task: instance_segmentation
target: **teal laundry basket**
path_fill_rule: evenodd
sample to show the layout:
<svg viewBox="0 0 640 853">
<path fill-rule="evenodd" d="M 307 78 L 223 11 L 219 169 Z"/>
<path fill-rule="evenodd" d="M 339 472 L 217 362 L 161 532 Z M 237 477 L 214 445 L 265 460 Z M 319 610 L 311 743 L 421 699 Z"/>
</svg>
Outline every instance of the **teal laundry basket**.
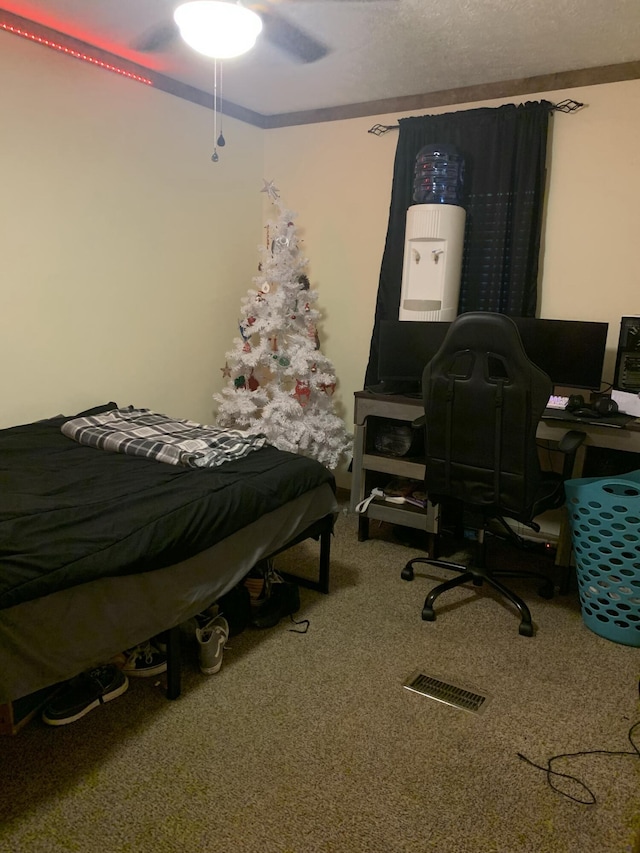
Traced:
<svg viewBox="0 0 640 853">
<path fill-rule="evenodd" d="M 627 645 L 640 647 L 640 470 L 622 476 L 575 479 L 564 483 L 575 558 L 583 621 L 592 631 L 612 641 Z"/>
</svg>

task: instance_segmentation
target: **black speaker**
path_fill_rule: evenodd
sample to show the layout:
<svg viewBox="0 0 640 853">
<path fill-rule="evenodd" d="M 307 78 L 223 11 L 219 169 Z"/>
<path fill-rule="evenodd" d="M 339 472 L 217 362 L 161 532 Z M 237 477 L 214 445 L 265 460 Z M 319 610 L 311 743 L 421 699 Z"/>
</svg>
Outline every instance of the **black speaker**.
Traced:
<svg viewBox="0 0 640 853">
<path fill-rule="evenodd" d="M 622 317 L 620 331 L 614 377 L 613 387 L 618 390 L 633 392 L 640 392 L 640 317 Z"/>
</svg>

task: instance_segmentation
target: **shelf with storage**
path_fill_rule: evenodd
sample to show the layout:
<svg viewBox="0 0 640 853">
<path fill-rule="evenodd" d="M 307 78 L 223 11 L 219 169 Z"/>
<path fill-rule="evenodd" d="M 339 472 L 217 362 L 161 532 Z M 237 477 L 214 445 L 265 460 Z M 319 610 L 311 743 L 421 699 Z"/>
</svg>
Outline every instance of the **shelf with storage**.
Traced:
<svg viewBox="0 0 640 853">
<path fill-rule="evenodd" d="M 421 485 L 424 481 L 425 471 L 421 429 L 412 429 L 410 424 L 422 414 L 422 402 L 416 399 L 394 396 L 375 395 L 368 392 L 356 392 L 355 397 L 355 431 L 351 499 L 351 508 L 354 512 L 357 505 L 369 496 L 374 488 L 384 489 L 393 478 L 412 480 Z M 438 533 L 439 517 L 438 507 L 428 503 L 424 507 L 390 502 L 382 498 L 375 498 L 369 504 L 365 512 L 359 514 L 358 540 L 363 541 L 369 537 L 369 520 L 372 519 L 422 530 L 432 535 Z"/>
<path fill-rule="evenodd" d="M 417 458 L 406 458 L 390 457 L 379 454 L 363 454 L 361 464 L 363 469 L 385 473 L 400 477 L 404 477 L 421 481 L 424 479 L 425 469 L 424 463 Z"/>
</svg>

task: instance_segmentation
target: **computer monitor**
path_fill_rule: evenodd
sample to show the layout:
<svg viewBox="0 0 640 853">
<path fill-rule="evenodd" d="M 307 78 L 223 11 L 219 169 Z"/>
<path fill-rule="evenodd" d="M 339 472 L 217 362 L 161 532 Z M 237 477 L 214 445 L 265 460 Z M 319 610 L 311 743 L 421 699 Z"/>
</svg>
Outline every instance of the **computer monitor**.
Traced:
<svg viewBox="0 0 640 853">
<path fill-rule="evenodd" d="M 608 322 L 599 322 L 515 317 L 527 356 L 549 376 L 554 386 L 599 391 L 601 386 L 605 355 L 608 329 Z"/>
<path fill-rule="evenodd" d="M 420 395 L 422 373 L 427 362 L 436 354 L 446 335 L 451 322 L 381 320 L 379 332 L 378 363 L 378 377 L 382 386 L 379 390 L 384 393 L 397 394 Z"/>
<path fill-rule="evenodd" d="M 519 329 L 525 350 L 530 359 L 548 374 L 554 386 L 591 390 L 600 390 L 605 355 L 608 323 L 600 322 L 512 317 Z M 444 322 L 382 320 L 379 331 L 378 375 L 383 393 L 420 393 L 421 379 L 424 367 L 440 347 L 450 323 Z"/>
</svg>

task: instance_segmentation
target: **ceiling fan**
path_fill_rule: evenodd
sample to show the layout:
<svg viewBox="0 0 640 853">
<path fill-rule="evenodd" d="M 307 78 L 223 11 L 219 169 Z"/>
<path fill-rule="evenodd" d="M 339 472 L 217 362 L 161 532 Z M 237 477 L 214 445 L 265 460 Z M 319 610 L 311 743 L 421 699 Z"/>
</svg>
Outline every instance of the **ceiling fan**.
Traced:
<svg viewBox="0 0 640 853">
<path fill-rule="evenodd" d="M 280 7 L 306 2 L 303 0 L 245 0 L 236 4 L 233 0 L 227 0 L 231 4 L 240 6 L 255 12 L 262 20 L 262 33 L 264 38 L 294 61 L 301 63 L 311 63 L 323 58 L 331 51 L 330 47 L 302 29 L 291 21 L 280 11 Z M 150 53 L 161 52 L 167 49 L 180 38 L 180 30 L 176 22 L 172 19 L 153 28 L 136 40 L 132 46 L 138 52 Z M 321 0 L 321 2 L 348 2 L 352 3 L 379 2 L 381 0 Z"/>
</svg>

